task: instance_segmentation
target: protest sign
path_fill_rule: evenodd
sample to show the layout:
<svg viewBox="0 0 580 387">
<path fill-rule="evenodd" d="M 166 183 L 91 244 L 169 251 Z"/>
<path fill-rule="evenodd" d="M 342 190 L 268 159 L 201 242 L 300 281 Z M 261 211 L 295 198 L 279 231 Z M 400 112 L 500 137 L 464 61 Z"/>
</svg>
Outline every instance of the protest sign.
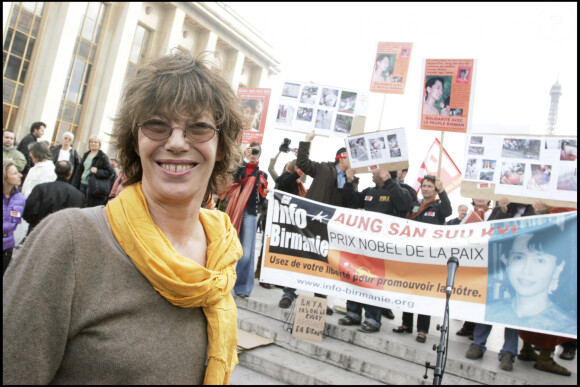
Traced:
<svg viewBox="0 0 580 387">
<path fill-rule="evenodd" d="M 303 295 L 299 295 L 297 298 L 294 323 L 292 332 L 292 336 L 299 339 L 303 339 L 317 342 L 321 342 L 325 324 L 327 304 L 327 299 L 316 297 L 311 297 Z"/>
<path fill-rule="evenodd" d="M 317 84 L 288 81 L 283 84 L 281 95 L 279 97 L 275 128 L 280 129 L 308 133 L 314 132 L 316 134 L 331 137 L 344 138 L 349 135 L 363 132 L 365 119 L 368 110 L 369 98 L 369 93 L 365 91 L 349 90 L 331 86 L 315 85 Z"/>
<path fill-rule="evenodd" d="M 270 194 L 260 281 L 304 290 L 386 308 L 395 308 L 414 313 L 442 316 L 445 305 L 445 288 L 447 276 L 447 262 L 452 255 L 460 261 L 450 302 L 450 318 L 485 323 L 495 322 L 523 329 L 575 337 L 577 305 L 577 246 L 576 242 L 577 222 L 576 212 L 449 226 L 432 225 L 372 212 L 335 207 L 275 190 Z M 527 277 L 519 276 L 518 256 L 526 259 L 536 257 L 539 250 L 543 251 L 543 262 L 550 265 L 537 267 Z M 519 302 L 524 310 L 527 302 L 535 304 L 533 316 L 520 315 Z M 560 318 L 553 320 L 543 318 L 548 314 L 558 312 Z M 528 287 L 534 287 L 534 299 L 527 297 Z M 531 239 L 540 245 L 527 243 Z M 514 308 L 508 306 L 513 300 Z"/>
<path fill-rule="evenodd" d="M 271 90 L 266 88 L 238 88 L 238 98 L 240 102 L 244 120 L 244 126 L 242 134 L 241 144 L 249 144 L 256 141 L 262 144 L 265 127 Z"/>
<path fill-rule="evenodd" d="M 403 94 L 404 92 L 413 43 L 387 42 L 379 42 L 373 66 L 371 77 L 370 91 L 375 92 L 399 94 Z"/>
<path fill-rule="evenodd" d="M 465 161 L 462 185 L 462 196 L 500 200 L 504 196 L 515 202 L 531 204 L 538 200 L 543 200 L 548 204 L 557 206 L 576 207 L 577 199 L 577 137 L 504 135 L 469 134 L 465 148 Z M 487 192 L 478 192 L 477 185 L 487 183 L 491 186 Z"/>
<path fill-rule="evenodd" d="M 469 125 L 473 98 L 472 88 L 474 76 L 475 59 L 427 59 L 424 64 L 424 78 L 422 86 L 422 91 L 420 121 L 420 128 L 422 129 L 465 133 Z"/>
<path fill-rule="evenodd" d="M 408 168 L 408 150 L 406 135 L 404 128 L 398 128 L 396 129 L 366 133 L 361 135 L 348 137 L 345 141 L 345 146 L 349 156 L 350 166 L 356 173 L 373 172 L 378 170 L 381 166 L 391 171 Z"/>
</svg>

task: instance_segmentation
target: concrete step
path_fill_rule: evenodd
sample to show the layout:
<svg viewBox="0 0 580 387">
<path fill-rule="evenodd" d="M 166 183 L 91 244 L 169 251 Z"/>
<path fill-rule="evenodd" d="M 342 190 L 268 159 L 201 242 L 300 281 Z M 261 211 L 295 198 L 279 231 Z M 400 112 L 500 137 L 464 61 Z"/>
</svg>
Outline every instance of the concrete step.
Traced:
<svg viewBox="0 0 580 387">
<path fill-rule="evenodd" d="M 235 367 L 233 372 L 230 378 L 230 385 L 286 385 L 288 384 L 276 379 L 266 375 L 261 372 L 251 369 L 247 367 L 240 363 Z"/>
<path fill-rule="evenodd" d="M 363 376 L 370 381 L 363 384 L 432 384 L 432 378 L 424 379 L 425 368 L 423 364 L 419 364 L 392 356 L 329 336 L 324 337 L 322 343 L 296 339 L 292 337 L 287 325 L 282 321 L 250 311 L 239 308 L 238 313 L 238 324 L 239 328 L 276 341 L 275 345 L 262 348 L 281 348 L 285 351 L 276 350 L 281 355 L 274 359 L 270 359 L 263 363 L 257 363 L 259 368 L 253 367 L 243 363 L 247 367 L 257 370 L 275 368 L 276 372 L 295 363 L 297 358 L 307 357 L 311 362 L 330 364 L 350 374 Z M 458 377 L 454 375 L 445 374 L 445 381 L 451 384 L 482 384 L 473 381 Z M 327 384 L 346 384 L 345 380 L 346 376 L 342 376 L 336 383 L 324 383 Z M 256 350 L 251 350 L 241 354 L 247 356 L 251 354 Z M 308 380 L 297 384 L 317 384 Z"/>
<path fill-rule="evenodd" d="M 240 354 L 240 363 L 246 367 L 256 371 L 262 372 L 266 375 L 288 384 L 307 385 L 380 385 L 384 384 L 377 381 L 349 371 L 342 368 L 284 348 L 276 345 L 263 346 Z"/>
<path fill-rule="evenodd" d="M 241 329 L 275 340 L 275 345 L 307 357 L 324 362 L 374 380 L 378 383 L 399 384 L 415 384 L 432 383 L 434 370 L 429 370 L 427 381 L 423 379 L 425 361 L 429 361 L 433 366 L 436 362 L 436 355 L 431 346 L 439 344 L 440 333 L 434 327 L 441 322 L 440 318 L 433 317 L 427 343 L 422 344 L 415 341 L 415 334 L 396 334 L 391 331 L 401 320 L 401 311 L 394 310 L 395 320 L 383 319 L 383 325 L 380 332 L 370 334 L 358 331 L 356 327 L 339 326 L 338 319 L 344 316 L 337 313 L 326 318 L 326 335 L 321 344 L 292 338 L 289 329 L 291 325 L 291 311 L 294 306 L 285 310 L 277 306 L 283 292 L 279 288 L 263 289 L 257 282 L 250 298 L 243 299 L 235 297 L 238 308 L 238 325 Z M 448 384 L 577 384 L 576 361 L 569 362 L 556 358 L 557 362 L 568 369 L 573 373 L 571 377 L 555 375 L 533 369 L 533 362 L 516 361 L 513 372 L 500 370 L 497 355 L 503 341 L 503 330 L 500 326 L 493 330 L 488 343 L 488 350 L 484 358 L 473 361 L 464 357 L 470 342 L 467 338 L 456 336 L 455 332 L 461 327 L 462 321 L 451 320 L 450 328 L 449 348 L 443 383 Z M 279 368 L 284 365 L 267 364 L 260 367 L 264 368 Z M 298 294 L 312 295 L 311 293 L 298 291 Z"/>
</svg>

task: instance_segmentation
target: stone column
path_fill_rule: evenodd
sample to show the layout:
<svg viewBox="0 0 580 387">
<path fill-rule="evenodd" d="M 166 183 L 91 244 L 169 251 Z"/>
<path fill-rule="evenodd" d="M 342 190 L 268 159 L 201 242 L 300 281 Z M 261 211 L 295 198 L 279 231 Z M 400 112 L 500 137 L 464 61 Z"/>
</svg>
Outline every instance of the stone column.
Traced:
<svg viewBox="0 0 580 387">
<path fill-rule="evenodd" d="M 42 121 L 46 123 L 47 127 L 41 140 L 52 140 L 54 128 L 62 98 L 62 94 L 80 24 L 86 8 L 86 2 L 48 2 L 43 5 L 45 8 L 30 64 L 27 74 L 19 112 L 14 128 L 17 129 L 17 139 L 29 133 L 30 126 L 33 122 Z"/>
<path fill-rule="evenodd" d="M 123 92 L 122 88 L 134 37 L 142 4 L 141 2 L 113 2 L 108 11 L 108 19 L 103 27 L 97 53 L 98 57 L 93 66 L 89 89 L 87 93 L 79 127 L 78 140 L 79 147 L 87 147 L 88 137 L 93 134 L 98 134 L 102 142 L 102 150 L 107 153 L 109 146 L 110 138 L 107 134 L 113 131 L 113 119 L 117 113 L 117 106 Z"/>
</svg>

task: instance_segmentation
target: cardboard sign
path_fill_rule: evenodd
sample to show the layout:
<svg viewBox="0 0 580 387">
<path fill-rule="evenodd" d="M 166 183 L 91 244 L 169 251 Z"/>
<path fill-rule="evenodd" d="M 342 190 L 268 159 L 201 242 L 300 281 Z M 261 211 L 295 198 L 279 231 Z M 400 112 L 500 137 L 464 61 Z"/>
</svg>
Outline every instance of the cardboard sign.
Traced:
<svg viewBox="0 0 580 387">
<path fill-rule="evenodd" d="M 322 298 L 299 295 L 297 299 L 295 316 L 292 334 L 294 338 L 318 342 L 322 342 L 322 335 L 324 331 L 327 305 L 327 300 Z"/>
</svg>

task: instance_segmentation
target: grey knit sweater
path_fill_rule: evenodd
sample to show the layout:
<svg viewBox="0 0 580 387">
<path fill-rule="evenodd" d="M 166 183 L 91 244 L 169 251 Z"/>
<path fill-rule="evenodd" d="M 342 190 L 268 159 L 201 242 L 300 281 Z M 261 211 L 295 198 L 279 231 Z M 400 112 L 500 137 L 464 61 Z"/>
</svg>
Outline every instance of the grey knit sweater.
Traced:
<svg viewBox="0 0 580 387">
<path fill-rule="evenodd" d="M 133 265 L 113 236 L 102 206 L 84 209 L 67 209 L 51 215 L 43 220 L 28 237 L 20 253 L 13 259 L 4 276 L 3 287 L 3 384 L 201 384 L 204 378 L 207 349 L 207 335 L 206 320 L 201 308 L 180 308 L 172 305 L 153 289 L 149 282 Z"/>
</svg>

